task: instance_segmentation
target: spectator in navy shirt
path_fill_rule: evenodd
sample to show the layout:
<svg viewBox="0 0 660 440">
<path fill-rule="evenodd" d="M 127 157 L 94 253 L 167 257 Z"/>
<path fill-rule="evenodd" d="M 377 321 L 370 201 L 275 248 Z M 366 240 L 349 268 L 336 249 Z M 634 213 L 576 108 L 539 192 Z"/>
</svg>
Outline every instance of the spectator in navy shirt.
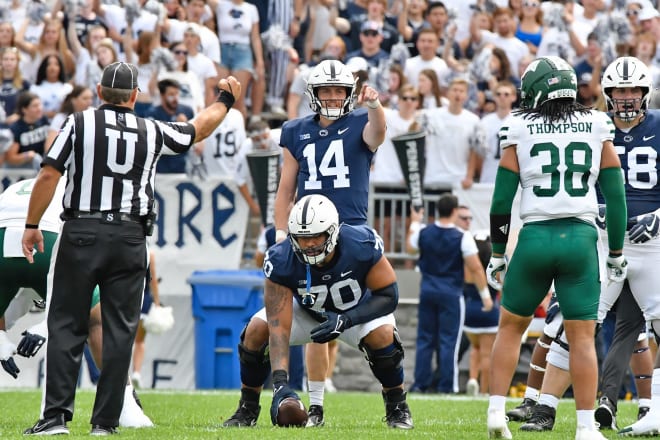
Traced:
<svg viewBox="0 0 660 440">
<path fill-rule="evenodd" d="M 171 122 L 185 122 L 193 118 L 194 114 L 193 109 L 189 106 L 179 103 L 180 89 L 180 84 L 176 81 L 172 79 L 164 79 L 158 82 L 158 87 L 161 100 L 161 104 L 152 108 L 146 117 L 156 120 Z M 157 173 L 186 173 L 186 155 L 173 155 L 171 156 L 162 156 L 159 161 L 156 169 Z"/>
</svg>

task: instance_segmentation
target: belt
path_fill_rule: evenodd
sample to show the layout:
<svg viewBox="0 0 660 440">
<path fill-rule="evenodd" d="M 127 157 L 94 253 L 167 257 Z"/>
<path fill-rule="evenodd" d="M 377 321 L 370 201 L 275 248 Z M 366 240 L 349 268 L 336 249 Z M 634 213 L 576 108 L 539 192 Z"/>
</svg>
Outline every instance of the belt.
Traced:
<svg viewBox="0 0 660 440">
<path fill-rule="evenodd" d="M 142 217 L 135 215 L 113 211 L 97 211 L 91 212 L 72 210 L 68 209 L 63 212 L 62 217 L 63 220 L 80 219 L 92 219 L 101 220 L 107 222 L 130 222 L 142 224 L 143 222 Z"/>
</svg>

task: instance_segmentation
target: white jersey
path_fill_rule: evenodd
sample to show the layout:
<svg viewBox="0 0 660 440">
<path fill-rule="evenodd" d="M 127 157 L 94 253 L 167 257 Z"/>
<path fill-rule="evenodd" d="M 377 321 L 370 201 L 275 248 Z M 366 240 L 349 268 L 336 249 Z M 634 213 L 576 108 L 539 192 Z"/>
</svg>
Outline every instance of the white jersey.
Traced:
<svg viewBox="0 0 660 440">
<path fill-rule="evenodd" d="M 423 110 L 423 126 L 426 132 L 426 148 L 424 186 L 435 185 L 452 186 L 466 177 L 471 148 L 470 143 L 471 139 L 479 138 L 478 133 L 484 133 L 478 116 L 468 110 L 463 109 L 459 115 L 451 114 L 446 106 L 441 108 Z"/>
<path fill-rule="evenodd" d="M 259 18 L 258 11 L 255 5 L 245 2 L 238 4 L 228 0 L 221 0 L 218 4 L 216 9 L 217 25 L 219 39 L 222 44 L 229 43 L 251 45 L 250 34 L 253 25 L 259 23 Z"/>
<path fill-rule="evenodd" d="M 245 122 L 241 111 L 231 108 L 220 125 L 204 140 L 203 161 L 209 176 L 217 176 L 228 177 L 234 179 L 236 176 L 240 162 L 240 149 L 246 139 Z"/>
<path fill-rule="evenodd" d="M 26 179 L 13 184 L 0 194 L 0 228 L 18 228 L 23 229 L 25 225 L 30 197 L 34 185 L 35 179 Z M 39 225 L 41 230 L 59 233 L 62 222 L 59 215 L 63 211 L 62 204 L 66 180 L 63 176 L 58 183 L 53 199 L 43 215 Z"/>
<path fill-rule="evenodd" d="M 500 133 L 500 145 L 502 149 L 515 146 L 520 170 L 521 196 L 520 216 L 524 223 L 557 218 L 576 217 L 593 223 L 598 211 L 598 206 L 595 185 L 599 175 L 603 142 L 614 139 L 614 126 L 607 114 L 596 111 L 592 111 L 586 114 L 576 114 L 571 121 L 550 123 L 545 123 L 540 119 L 525 119 L 521 116 L 514 116 L 509 125 L 503 126 Z"/>
<path fill-rule="evenodd" d="M 483 160 L 479 183 L 494 183 L 501 154 L 499 142 L 499 133 L 502 126 L 510 123 L 511 118 L 513 117 L 510 113 L 501 119 L 495 112 L 487 115 L 481 119 L 481 123 L 484 128 L 486 143 L 485 147 L 486 151 Z"/>
</svg>

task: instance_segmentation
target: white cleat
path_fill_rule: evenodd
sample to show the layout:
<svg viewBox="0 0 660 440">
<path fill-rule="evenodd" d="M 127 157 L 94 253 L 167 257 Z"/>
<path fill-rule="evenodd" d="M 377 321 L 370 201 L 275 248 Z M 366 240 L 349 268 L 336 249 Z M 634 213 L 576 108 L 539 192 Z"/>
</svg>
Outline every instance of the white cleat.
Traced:
<svg viewBox="0 0 660 440">
<path fill-rule="evenodd" d="M 479 393 L 479 383 L 476 379 L 472 378 L 467 381 L 466 388 L 466 395 L 470 396 L 474 396 L 476 397 Z"/>
<path fill-rule="evenodd" d="M 576 432 L 575 440 L 607 440 L 607 438 L 598 430 L 594 428 L 589 427 L 582 425 L 578 425 Z"/>
<path fill-rule="evenodd" d="M 620 435 L 632 437 L 637 436 L 651 436 L 660 435 L 660 414 L 654 413 L 653 411 L 649 411 L 646 415 L 636 422 L 629 426 L 618 431 L 619 436 Z"/>
<path fill-rule="evenodd" d="M 508 420 L 506 416 L 504 411 L 492 410 L 488 411 L 487 424 L 489 439 L 512 439 L 512 435 L 507 425 Z"/>
<path fill-rule="evenodd" d="M 126 385 L 125 390 L 124 402 L 119 420 L 119 426 L 133 428 L 138 428 L 153 427 L 154 424 L 137 403 L 133 394 L 133 387 L 130 385 Z"/>
</svg>

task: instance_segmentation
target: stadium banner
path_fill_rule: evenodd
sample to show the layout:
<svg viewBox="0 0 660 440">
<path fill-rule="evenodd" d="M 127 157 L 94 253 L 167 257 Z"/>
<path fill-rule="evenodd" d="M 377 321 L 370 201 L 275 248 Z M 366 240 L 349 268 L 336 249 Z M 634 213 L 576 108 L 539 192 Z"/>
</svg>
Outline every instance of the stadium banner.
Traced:
<svg viewBox="0 0 660 440">
<path fill-rule="evenodd" d="M 391 140 L 395 148 L 406 183 L 413 207 L 418 210 L 424 206 L 422 185 L 424 180 L 425 160 L 425 132 L 421 131 L 414 131 L 399 136 L 393 137 Z"/>
<path fill-rule="evenodd" d="M 281 153 L 278 151 L 257 151 L 246 155 L 249 167 L 260 209 L 261 215 L 262 225 L 266 226 L 274 223 L 274 216 L 273 218 L 275 199 L 280 177 L 280 159 Z"/>
<path fill-rule="evenodd" d="M 182 174 L 159 174 L 156 178 L 156 187 L 157 217 L 154 233 L 149 239 L 150 249 L 154 251 L 158 276 L 162 279 L 159 287 L 161 295 L 191 295 L 191 287 L 186 281 L 193 272 L 214 269 L 236 270 L 240 268 L 249 214 L 249 209 L 234 180 L 223 178 L 192 179 Z"/>
</svg>

